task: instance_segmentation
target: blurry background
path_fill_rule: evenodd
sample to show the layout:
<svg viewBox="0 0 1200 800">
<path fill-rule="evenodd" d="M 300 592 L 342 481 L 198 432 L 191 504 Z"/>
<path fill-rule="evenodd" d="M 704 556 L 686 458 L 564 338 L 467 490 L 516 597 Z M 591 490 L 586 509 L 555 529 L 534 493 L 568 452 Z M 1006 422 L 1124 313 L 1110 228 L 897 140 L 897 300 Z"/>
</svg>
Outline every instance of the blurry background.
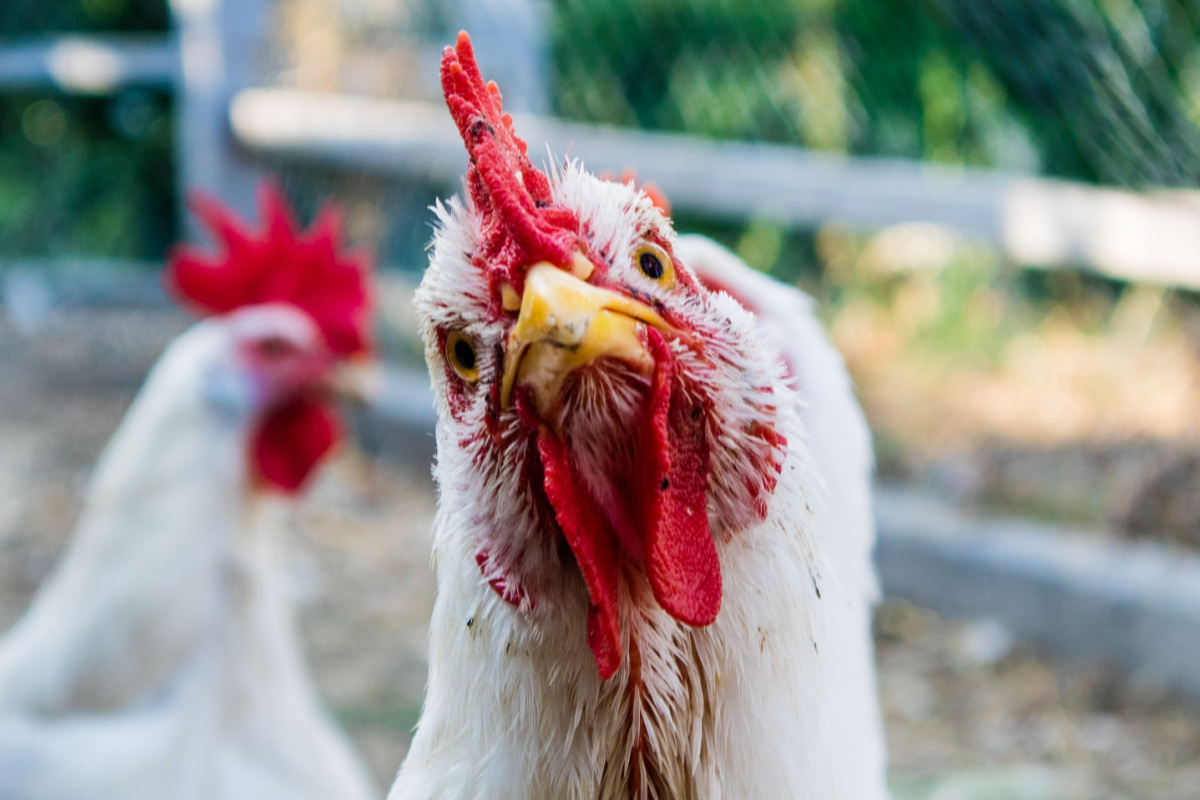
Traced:
<svg viewBox="0 0 1200 800">
<path fill-rule="evenodd" d="M 324 693 L 387 783 L 419 710 L 428 609 L 429 423 L 407 298 L 424 265 L 433 200 L 454 191 L 466 160 L 439 100 L 437 54 L 461 26 L 471 30 L 486 75 L 497 78 L 532 152 L 577 157 L 596 170 L 633 167 L 672 197 L 678 229 L 711 234 L 760 270 L 812 292 L 854 375 L 877 438 L 886 602 L 877 623 L 898 798 L 1192 798 L 1200 774 L 1200 602 L 1180 589 L 1200 574 L 1200 238 L 1200 16 L 1200 2 L 1178 0 L 329 0 L 6 0 L 0 11 L 0 522 L 0 626 L 17 618 L 71 530 L 89 466 L 165 341 L 189 322 L 162 298 L 156 279 L 168 244 L 189 230 L 181 201 L 187 188 L 205 187 L 250 213 L 257 174 L 277 173 L 306 217 L 331 195 L 347 210 L 352 238 L 380 253 L 384 351 L 395 367 L 387 408 L 360 421 L 367 451 L 343 457 L 300 514 L 293 568 L 309 646 Z M 928 530 L 945 516 L 950 545 Z"/>
</svg>

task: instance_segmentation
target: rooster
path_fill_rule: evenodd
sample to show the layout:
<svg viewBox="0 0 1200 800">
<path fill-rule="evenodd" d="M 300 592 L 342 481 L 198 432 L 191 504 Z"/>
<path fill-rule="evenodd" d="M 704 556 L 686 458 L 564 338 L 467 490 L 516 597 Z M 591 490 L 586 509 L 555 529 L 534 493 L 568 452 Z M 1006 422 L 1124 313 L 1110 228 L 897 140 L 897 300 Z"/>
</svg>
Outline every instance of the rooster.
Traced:
<svg viewBox="0 0 1200 800">
<path fill-rule="evenodd" d="M 800 419 L 801 403 L 766 326 L 726 292 L 704 288 L 687 259 L 731 260 L 730 254 L 682 244 L 649 196 L 629 184 L 602 181 L 571 162 L 547 174 L 533 167 L 493 84 L 484 83 L 465 32 L 442 56 L 441 77 L 446 101 L 471 158 L 466 183 L 469 200 L 439 204 L 430 264 L 415 299 L 437 402 L 439 509 L 434 531 L 438 593 L 432 622 L 427 699 L 413 743 L 390 794 L 392 800 L 486 798 L 598 800 L 783 798 L 873 800 L 884 797 L 882 747 L 869 638 L 870 569 L 869 444 L 841 362 L 820 333 L 806 304 L 790 294 L 792 370 L 813 403 L 811 440 Z"/>
<path fill-rule="evenodd" d="M 300 493 L 340 435 L 330 391 L 368 353 L 369 297 L 364 257 L 339 253 L 339 221 L 330 208 L 307 234 L 298 235 L 279 188 L 265 184 L 260 196 L 266 230 L 254 232 L 211 198 L 199 197 L 193 206 L 224 247 L 218 258 L 189 247 L 175 251 L 168 272 L 169 287 L 207 317 L 170 343 L 98 462 L 72 545 L 23 618 L 0 641 L 0 796 L 8 800 L 97 798 L 101 800 L 366 800 L 377 795 L 358 759 L 324 712 L 303 666 L 282 586 L 272 529 L 287 505 L 272 497 Z"/>
</svg>

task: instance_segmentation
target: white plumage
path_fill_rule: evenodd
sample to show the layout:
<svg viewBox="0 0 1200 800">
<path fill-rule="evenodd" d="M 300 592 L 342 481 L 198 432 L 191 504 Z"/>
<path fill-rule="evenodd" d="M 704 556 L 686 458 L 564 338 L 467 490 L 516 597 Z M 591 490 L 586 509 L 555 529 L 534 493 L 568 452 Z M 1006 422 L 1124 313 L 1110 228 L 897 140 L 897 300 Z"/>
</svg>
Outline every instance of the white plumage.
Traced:
<svg viewBox="0 0 1200 800">
<path fill-rule="evenodd" d="M 251 487 L 246 461 L 248 428 L 254 408 L 236 391 L 238 366 L 230 320 L 223 318 L 199 323 L 169 346 L 100 459 L 79 525 L 65 558 L 39 592 L 29 612 L 0 641 L 0 799 L 21 800 L 365 800 L 375 793 L 348 743 L 323 712 L 304 669 L 280 579 L 275 530 L 284 510 Z"/>
<path fill-rule="evenodd" d="M 672 351 L 678 369 L 693 374 L 711 403 L 709 511 L 720 556 L 725 598 L 714 624 L 689 628 L 650 602 L 637 574 L 627 572 L 620 607 L 626 646 L 617 674 L 603 681 L 585 635 L 589 592 L 538 512 L 522 466 L 537 454 L 517 434 L 498 440 L 472 435 L 494 419 L 486 389 L 500 378 L 510 321 L 493 316 L 489 283 L 476 262 L 483 213 L 453 200 L 440 211 L 431 262 L 416 300 L 437 400 L 439 510 L 434 532 L 438 593 L 432 625 L 428 695 L 413 745 L 389 797 L 393 800 L 492 798 L 590 800 L 796 798 L 807 800 L 879 800 L 884 797 L 882 736 L 874 685 L 868 610 L 874 597 L 869 437 L 840 359 L 819 330 L 806 298 L 792 290 L 763 285 L 729 254 L 700 239 L 678 239 L 647 197 L 629 186 L 606 183 L 571 165 L 552 177 L 553 203 L 577 214 L 591 250 L 607 264 L 605 282 L 652 301 L 706 343 L 699 356 L 682 344 Z M 646 237 L 671 243 L 682 270 L 695 261 L 703 274 L 716 275 L 760 308 L 757 320 L 724 293 L 664 292 L 638 272 L 635 254 Z M 736 433 L 769 423 L 789 444 L 763 520 L 741 522 L 751 467 L 763 456 L 760 439 Z M 478 344 L 478 389 L 457 384 L 442 345 L 450 330 L 461 331 Z M 580 435 L 605 428 L 618 440 L 628 428 L 612 420 L 575 419 L 569 402 L 561 425 L 577 449 L 590 447 L 602 455 L 578 455 L 581 463 L 602 463 L 605 444 L 580 442 Z M 624 420 L 626 400 L 614 391 L 608 411 L 599 397 L 578 406 Z M 775 342 L 784 342 L 809 409 L 788 385 Z M 501 432 L 520 429 L 512 409 L 501 411 L 495 425 Z M 580 392 L 612 389 L 613 383 L 583 381 Z M 498 585 L 522 589 L 506 602 Z"/>
<path fill-rule="evenodd" d="M 760 329 L 785 358 L 803 405 L 800 412 L 812 458 L 828 491 L 814 504 L 815 521 L 831 570 L 833 597 L 827 607 L 828 621 L 834 631 L 825 653 L 835 752 L 849 754 L 837 763 L 839 788 L 844 798 L 875 800 L 886 797 L 886 747 L 876 681 L 871 613 L 880 593 L 873 564 L 875 533 L 871 488 L 874 465 L 869 428 L 857 401 L 843 359 L 829 341 L 814 313 L 813 300 L 797 289 L 782 284 L 750 268 L 735 255 L 706 237 L 686 234 L 676 241 L 676 253 L 709 286 L 727 291 L 756 315 Z"/>
</svg>

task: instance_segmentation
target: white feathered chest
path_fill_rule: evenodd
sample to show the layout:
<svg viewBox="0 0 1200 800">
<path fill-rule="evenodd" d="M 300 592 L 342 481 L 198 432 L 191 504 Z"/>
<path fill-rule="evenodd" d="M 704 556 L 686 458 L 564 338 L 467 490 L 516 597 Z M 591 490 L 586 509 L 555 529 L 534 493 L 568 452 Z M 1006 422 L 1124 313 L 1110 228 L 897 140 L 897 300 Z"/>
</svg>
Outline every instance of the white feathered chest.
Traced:
<svg viewBox="0 0 1200 800">
<path fill-rule="evenodd" d="M 871 684 L 869 605 L 869 452 L 843 370 L 807 312 L 791 338 L 807 371 L 801 384 L 834 378 L 829 391 L 813 391 L 835 446 L 814 460 L 797 396 L 767 327 L 727 294 L 706 290 L 689 265 L 689 251 L 651 200 L 632 186 L 598 180 L 573 163 L 546 175 L 532 166 L 463 35 L 442 56 L 442 89 L 471 158 L 467 179 L 469 202 L 440 206 L 430 265 L 415 299 L 437 401 L 439 509 L 435 542 L 438 591 L 431 637 L 429 693 L 412 748 L 391 793 L 394 800 L 414 798 L 785 798 L 877 800 L 882 794 L 881 743 Z M 821 475 L 825 458 L 856 466 L 836 472 L 840 498 L 832 503 Z M 868 529 L 851 531 L 865 510 Z"/>
</svg>

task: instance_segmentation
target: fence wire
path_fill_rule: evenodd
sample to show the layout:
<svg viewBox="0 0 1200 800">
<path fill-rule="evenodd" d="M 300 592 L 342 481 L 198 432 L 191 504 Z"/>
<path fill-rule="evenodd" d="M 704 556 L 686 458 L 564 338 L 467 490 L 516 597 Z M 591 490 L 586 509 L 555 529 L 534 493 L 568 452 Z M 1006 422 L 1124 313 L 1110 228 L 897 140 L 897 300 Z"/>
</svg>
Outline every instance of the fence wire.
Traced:
<svg viewBox="0 0 1200 800">
<path fill-rule="evenodd" d="M 476 34 L 485 68 L 497 74 L 515 104 L 572 119 L 732 139 L 782 142 L 830 152 L 1005 169 L 1113 185 L 1195 187 L 1200 177 L 1200 0 L 562 0 L 274 0 L 264 58 L 268 81 L 306 88 L 438 101 L 437 54 L 461 26 Z M 64 249 L 115 256 L 156 257 L 176 229 L 173 217 L 152 209 L 173 209 L 171 107 L 166 98 L 136 91 L 99 99 L 25 95 L 0 97 L 0 210 L 0 256 L 61 253 Z M 6 41 L 57 32 L 168 30 L 170 15 L 165 0 L 7 0 L 0 9 L 0 38 Z M 396 209 L 417 214 L 433 189 L 395 187 Z M 411 256 L 427 228 L 382 234 Z M 332 185 L 327 175 L 291 178 L 302 196 Z M 372 197 L 383 191 L 373 176 L 343 177 Z M 122 187 L 116 201 L 94 176 L 95 165 Z M 525 85 L 505 71 L 516 60 L 537 78 Z M 106 214 L 117 223 L 87 223 Z"/>
<path fill-rule="evenodd" d="M 882 3 L 872 0 L 565 0 L 554 7 L 555 100 L 559 112 L 575 118 L 686 131 L 722 138 L 765 139 L 854 154 L 900 156 L 947 163 L 1036 171 L 1056 176 L 1121 185 L 1194 185 L 1200 177 L 1200 3 L 1183 0 L 910 0 Z"/>
</svg>

